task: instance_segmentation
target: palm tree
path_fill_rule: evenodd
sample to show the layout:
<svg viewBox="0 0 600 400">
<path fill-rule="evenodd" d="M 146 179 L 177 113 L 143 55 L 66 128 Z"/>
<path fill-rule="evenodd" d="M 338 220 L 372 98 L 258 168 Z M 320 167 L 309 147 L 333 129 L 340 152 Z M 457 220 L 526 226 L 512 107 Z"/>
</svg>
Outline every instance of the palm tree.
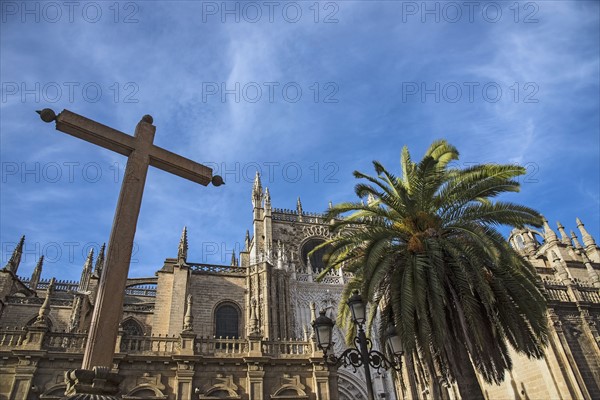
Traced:
<svg viewBox="0 0 600 400">
<path fill-rule="evenodd" d="M 380 336 L 392 325 L 401 338 L 410 367 L 421 368 L 430 377 L 429 384 L 435 398 L 442 395 L 438 381 L 457 382 L 462 399 L 484 398 L 474 370 L 488 383 L 500 383 L 512 366 L 508 343 L 518 352 L 534 358 L 542 358 L 548 335 L 543 287 L 532 266 L 512 249 L 497 229 L 502 227 L 542 226 L 542 216 L 532 208 L 493 199 L 502 193 L 519 191 L 519 182 L 514 178 L 525 173 L 523 166 L 485 164 L 464 168 L 451 167 L 451 162 L 458 159 L 458 150 L 442 139 L 431 144 L 420 163 L 412 162 L 408 149 L 404 146 L 401 156 L 401 177 L 394 176 L 377 161 L 373 162 L 377 176 L 372 177 L 355 170 L 354 177 L 364 180 L 354 188 L 358 198 L 368 198 L 367 205 L 362 202 L 342 203 L 330 209 L 325 217 L 332 220 L 333 238 L 318 248 L 328 248 L 327 266 L 321 277 L 332 269 L 341 268 L 355 275 L 344 291 L 345 301 L 354 289 L 359 289 L 370 304 L 369 331 L 377 312 L 381 318 Z M 338 323 L 350 328 L 348 307 L 340 307 Z"/>
</svg>

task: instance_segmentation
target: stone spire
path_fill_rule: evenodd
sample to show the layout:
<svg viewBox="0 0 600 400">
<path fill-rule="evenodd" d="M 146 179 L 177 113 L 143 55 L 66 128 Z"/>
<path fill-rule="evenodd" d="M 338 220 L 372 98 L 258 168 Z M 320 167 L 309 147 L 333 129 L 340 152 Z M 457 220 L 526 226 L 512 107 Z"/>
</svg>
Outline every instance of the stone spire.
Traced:
<svg viewBox="0 0 600 400">
<path fill-rule="evenodd" d="M 567 270 L 563 264 L 563 262 L 557 254 L 556 252 L 552 251 L 551 252 L 551 258 L 555 269 L 557 274 L 562 282 L 566 285 L 568 285 L 571 283 L 569 274 Z"/>
<path fill-rule="evenodd" d="M 584 249 L 583 248 L 578 240 L 578 239 L 575 233 L 571 230 L 570 232 L 572 241 L 575 248 L 575 249 L 580 250 Z"/>
<path fill-rule="evenodd" d="M 544 235 L 544 239 L 546 243 L 550 244 L 558 242 L 558 238 L 554 231 L 552 230 L 548 224 L 548 220 L 543 216 L 542 215 L 543 223 Z"/>
<path fill-rule="evenodd" d="M 596 271 L 594 269 L 590 259 L 589 258 L 585 252 L 581 252 L 583 261 L 584 264 L 588 273 L 589 278 L 592 285 L 597 288 L 600 288 L 600 274 Z"/>
<path fill-rule="evenodd" d="M 88 290 L 90 278 L 91 278 L 94 251 L 92 247 L 89 252 L 83 267 L 81 276 L 79 284 L 79 291 L 84 292 Z"/>
<path fill-rule="evenodd" d="M 49 283 L 48 288 L 47 286 L 46 296 L 42 305 L 39 310 L 38 315 L 34 324 L 36 326 L 47 326 L 47 322 L 50 311 L 50 299 L 54 288 L 55 278 L 52 278 Z"/>
<path fill-rule="evenodd" d="M 328 209 L 332 209 L 333 207 L 332 201 L 330 200 L 329 199 L 328 205 Z"/>
<path fill-rule="evenodd" d="M 596 245 L 594 238 L 589 234 L 585 228 L 583 223 L 582 222 L 579 218 L 576 218 L 577 226 L 580 231 L 582 235 L 582 237 L 583 243 L 586 248 L 595 247 Z"/>
<path fill-rule="evenodd" d="M 572 246 L 571 240 L 570 239 L 567 235 L 565 231 L 564 227 L 558 220 L 557 223 L 558 230 L 560 234 L 562 243 L 568 246 Z"/>
<path fill-rule="evenodd" d="M 316 307 L 316 303 L 312 300 L 309 304 L 311 319 L 311 321 L 315 321 L 317 318 Z M 311 328 L 311 335 L 310 337 L 313 342 L 313 352 L 317 351 L 316 350 L 316 335 L 313 328 L 312 330 Z"/>
<path fill-rule="evenodd" d="M 104 242 L 100 249 L 98 256 L 96 260 L 93 276 L 100 278 L 102 271 L 104 267 L 105 259 L 105 244 Z"/>
<path fill-rule="evenodd" d="M 283 269 L 283 251 L 282 244 L 281 240 L 278 240 L 277 242 L 277 246 L 276 253 L 277 251 L 276 258 L 276 265 L 278 269 Z"/>
<path fill-rule="evenodd" d="M 271 204 L 271 198 L 270 193 L 268 187 L 265 188 L 264 197 L 264 206 L 267 211 L 269 211 L 272 209 Z"/>
<path fill-rule="evenodd" d="M 259 172 L 257 171 L 255 176 L 252 193 L 252 204 L 254 208 L 260 208 L 262 204 L 263 194 L 261 181 Z"/>
<path fill-rule="evenodd" d="M 232 250 L 232 253 L 230 265 L 233 266 L 237 266 L 237 261 L 235 253 L 235 249 L 233 252 Z"/>
<path fill-rule="evenodd" d="M 4 269 L 13 272 L 16 276 L 21 259 L 24 245 L 25 235 L 23 235 L 14 250 Z"/>
<path fill-rule="evenodd" d="M 184 319 L 184 325 L 183 330 L 188 332 L 193 331 L 193 320 L 192 309 L 193 301 L 193 297 L 191 294 L 187 296 L 187 304 L 186 311 Z"/>
<path fill-rule="evenodd" d="M 44 256 L 45 255 L 42 255 L 33 271 L 29 284 L 30 289 L 36 291 L 39 283 L 42 271 Z"/>
<path fill-rule="evenodd" d="M 303 211 L 300 197 L 298 197 L 297 201 L 297 205 L 298 221 L 302 222 L 302 217 Z"/>
<path fill-rule="evenodd" d="M 187 228 L 184 226 L 181 236 L 178 248 L 178 254 L 177 258 L 179 264 L 185 264 L 187 260 L 188 245 L 187 232 Z"/>
<path fill-rule="evenodd" d="M 256 335 L 260 334 L 259 320 L 257 314 L 257 303 L 255 299 L 254 300 L 253 298 L 251 307 L 250 326 L 250 334 L 252 335 Z"/>
<path fill-rule="evenodd" d="M 306 263 L 307 265 L 307 272 L 308 274 L 312 274 L 313 272 L 313 268 L 310 257 L 307 257 Z"/>
<path fill-rule="evenodd" d="M 250 237 L 249 230 L 246 230 L 245 241 L 245 251 L 249 251 L 250 247 Z"/>
</svg>

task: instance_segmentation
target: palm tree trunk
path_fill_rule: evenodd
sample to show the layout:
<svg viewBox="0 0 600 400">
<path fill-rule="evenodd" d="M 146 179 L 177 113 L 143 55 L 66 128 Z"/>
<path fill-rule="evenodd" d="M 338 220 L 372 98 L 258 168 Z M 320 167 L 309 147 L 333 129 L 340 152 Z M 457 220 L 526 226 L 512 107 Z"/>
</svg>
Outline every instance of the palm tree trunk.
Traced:
<svg viewBox="0 0 600 400">
<path fill-rule="evenodd" d="M 472 363 L 465 346 L 463 345 L 462 351 L 458 352 L 458 356 L 460 364 L 460 370 L 454 371 L 460 395 L 463 400 L 484 400 L 485 398 Z"/>
<path fill-rule="evenodd" d="M 448 396 L 444 395 L 444 391 L 440 383 L 440 380 L 435 367 L 431 361 L 431 358 L 425 356 L 424 362 L 428 377 L 429 392 L 433 400 L 448 400 Z"/>
<path fill-rule="evenodd" d="M 415 357 L 409 353 L 406 358 L 406 366 L 408 378 L 408 387 L 409 391 L 405 394 L 410 394 L 410 399 L 415 400 L 420 398 L 419 394 L 420 392 L 417 376 L 417 372 L 415 366 Z M 406 395 L 403 397 L 407 397 Z"/>
</svg>

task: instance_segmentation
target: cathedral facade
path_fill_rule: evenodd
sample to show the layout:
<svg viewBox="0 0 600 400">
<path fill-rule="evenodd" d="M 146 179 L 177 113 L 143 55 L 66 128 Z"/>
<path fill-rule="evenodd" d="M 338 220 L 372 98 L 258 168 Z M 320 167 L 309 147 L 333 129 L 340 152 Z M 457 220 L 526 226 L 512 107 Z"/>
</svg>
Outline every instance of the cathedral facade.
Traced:
<svg viewBox="0 0 600 400">
<path fill-rule="evenodd" d="M 324 267 L 321 254 L 309 252 L 330 237 L 329 224 L 322 215 L 304 212 L 299 199 L 295 210 L 272 208 L 269 190 L 263 189 L 258 175 L 252 190 L 253 227 L 246 234 L 242 252 L 232 255 L 230 265 L 213 265 L 188 261 L 187 230 L 183 231 L 176 257 L 168 258 L 154 276 L 128 279 L 122 318 L 112 369 L 123 379 L 118 388 L 123 399 L 314 399 L 367 399 L 366 382 L 362 371 L 327 366 L 314 340 L 311 324 L 319 310 L 324 310 L 334 321 L 343 285 L 352 277 L 342 271 L 329 273 L 319 283 L 314 279 Z M 558 225 L 559 238 L 546 222 L 542 231 L 527 229 L 513 231 L 508 239 L 512 246 L 533 264 L 545 286 L 549 305 L 548 317 L 552 332 L 545 359 L 533 361 L 514 353 L 514 368 L 501 386 L 481 383 L 487 399 L 600 399 L 600 277 L 600 250 L 581 222 L 577 221 L 583 245 L 574 233 L 567 235 L 562 225 Z M 31 277 L 20 277 L 18 272 L 24 241 L 23 237 L 0 276 L 0 399 L 20 400 L 37 399 L 61 399 L 66 389 L 64 372 L 81 365 L 99 280 L 104 268 L 104 248 L 96 258 L 90 252 L 78 283 L 42 278 L 43 258 L 39 261 Z M 401 373 L 373 373 L 375 397 L 382 399 L 431 399 L 428 388 L 435 377 L 427 376 L 423 370 L 409 370 L 405 367 Z M 340 355 L 345 348 L 344 333 L 335 327 L 334 353 Z M 440 382 L 448 399 L 461 398 L 455 384 Z M 374 347 L 383 351 L 381 344 L 374 341 Z"/>
<path fill-rule="evenodd" d="M 542 399 L 600 399 L 600 249 L 581 221 L 577 217 L 575 224 L 581 236 L 582 242 L 572 229 L 568 235 L 560 221 L 556 223 L 558 236 L 545 219 L 542 230 L 528 229 L 513 230 L 509 238 L 509 243 L 534 266 L 544 285 L 548 302 L 548 322 L 551 328 L 545 359 L 532 361 L 521 355 L 512 352 L 513 368 L 501 386 L 481 384 L 489 398 Z"/>
<path fill-rule="evenodd" d="M 166 259 L 162 268 L 151 277 L 128 279 L 121 325 L 116 345 L 112 370 L 124 378 L 119 387 L 124 399 L 202 399 L 221 398 L 244 399 L 367 399 L 364 372 L 328 367 L 323 361 L 323 353 L 316 347 L 311 323 L 322 308 L 334 320 L 342 288 L 349 276 L 333 272 L 319 282 L 314 279 L 324 266 L 321 254 L 307 255 L 313 248 L 330 237 L 328 223 L 318 214 L 304 212 L 299 199 L 296 210 L 272 209 L 269 189 L 264 189 L 257 174 L 252 191 L 253 226 L 246 234 L 244 249 L 237 255 L 233 253 L 230 265 L 213 265 L 187 261 L 187 230 L 183 231 L 176 257 Z M 0 399 L 60 399 L 66 390 L 64 371 L 80 367 L 86 342 L 99 281 L 104 265 L 104 248 L 96 258 L 90 253 L 84 265 L 79 282 L 58 281 L 42 278 L 43 258 L 39 261 L 31 277 L 19 277 L 18 271 L 24 239 L 22 238 L 8 264 L 0 272 Z M 373 373 L 373 378 L 377 398 L 396 400 L 395 390 L 391 373 Z M 344 351 L 343 332 L 335 328 L 335 354 Z"/>
</svg>

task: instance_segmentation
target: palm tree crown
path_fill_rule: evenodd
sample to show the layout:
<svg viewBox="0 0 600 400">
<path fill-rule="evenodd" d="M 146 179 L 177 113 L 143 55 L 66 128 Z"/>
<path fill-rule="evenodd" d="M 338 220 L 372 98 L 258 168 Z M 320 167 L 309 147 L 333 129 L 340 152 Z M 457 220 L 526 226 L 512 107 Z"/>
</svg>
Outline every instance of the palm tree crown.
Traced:
<svg viewBox="0 0 600 400">
<path fill-rule="evenodd" d="M 401 177 L 396 177 L 375 160 L 374 165 L 377 176 L 373 177 L 356 171 L 355 177 L 364 180 L 355 187 L 358 198 L 368 198 L 366 205 L 362 201 L 336 205 L 328 211 L 326 218 L 335 220 L 332 225 L 333 238 L 320 247 L 329 249 L 326 268 L 321 276 L 336 267 L 355 274 L 344 293 L 346 299 L 354 289 L 359 289 L 370 303 L 370 325 L 378 312 L 381 318 L 381 334 L 393 323 L 407 353 L 428 364 L 431 370 L 453 381 L 464 368 L 465 349 L 475 368 L 487 382 L 502 382 L 506 370 L 512 368 L 508 343 L 517 351 L 531 357 L 541 358 L 547 340 L 546 305 L 542 286 L 532 266 L 512 249 L 497 229 L 502 226 L 519 227 L 526 225 L 541 226 L 542 220 L 539 213 L 529 207 L 493 199 L 502 193 L 519 191 L 519 182 L 514 178 L 525 173 L 523 166 L 485 164 L 462 168 L 452 167 L 450 163 L 458 159 L 458 151 L 444 140 L 433 142 L 419 163 L 413 162 L 406 146 L 401 153 Z M 347 307 L 340 307 L 338 321 L 347 327 L 349 319 Z"/>
</svg>

